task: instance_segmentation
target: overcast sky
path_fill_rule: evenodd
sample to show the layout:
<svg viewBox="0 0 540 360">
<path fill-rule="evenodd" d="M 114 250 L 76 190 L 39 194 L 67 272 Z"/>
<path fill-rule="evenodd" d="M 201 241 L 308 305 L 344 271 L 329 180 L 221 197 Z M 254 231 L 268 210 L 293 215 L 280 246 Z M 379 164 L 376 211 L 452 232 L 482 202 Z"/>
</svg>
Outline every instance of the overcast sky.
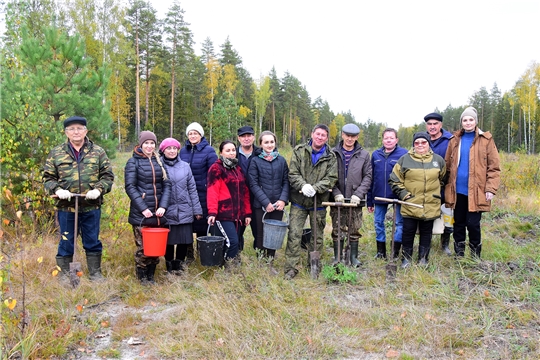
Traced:
<svg viewBox="0 0 540 360">
<path fill-rule="evenodd" d="M 423 121 L 423 116 L 437 108 L 443 110 L 450 104 L 455 107 L 468 104 L 468 97 L 484 85 L 489 92 L 495 82 L 503 93 L 511 88 L 533 61 L 540 61 L 540 30 L 540 0 L 454 0 L 450 1 L 420 0 L 392 0 L 384 1 L 368 0 L 278 0 L 270 1 L 240 0 L 181 0 L 180 5 L 185 12 L 184 17 L 194 36 L 196 53 L 201 55 L 201 44 L 209 36 L 217 53 L 227 37 L 243 61 L 243 65 L 255 79 L 267 74 L 274 66 L 280 79 L 286 71 L 300 80 L 314 101 L 319 96 L 328 102 L 333 113 L 350 110 L 357 121 L 363 123 L 369 118 L 395 127 L 412 125 Z M 173 0 L 150 0 L 162 18 Z"/>
</svg>

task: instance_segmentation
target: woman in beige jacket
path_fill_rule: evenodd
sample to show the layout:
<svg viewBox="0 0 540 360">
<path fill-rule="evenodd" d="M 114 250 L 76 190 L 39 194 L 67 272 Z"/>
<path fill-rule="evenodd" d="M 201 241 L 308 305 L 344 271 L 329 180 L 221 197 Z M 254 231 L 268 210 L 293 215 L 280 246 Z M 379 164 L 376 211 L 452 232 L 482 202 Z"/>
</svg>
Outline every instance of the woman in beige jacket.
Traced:
<svg viewBox="0 0 540 360">
<path fill-rule="evenodd" d="M 450 139 L 445 159 L 448 171 L 448 179 L 445 189 L 445 204 L 454 210 L 454 248 L 456 256 L 463 257 L 465 252 L 466 230 L 469 234 L 469 245 L 472 255 L 480 258 L 482 245 L 480 224 L 482 213 L 491 210 L 491 202 L 498 189 L 500 182 L 500 164 L 499 155 L 492 135 L 488 132 L 484 132 L 477 127 L 478 121 L 476 108 L 469 107 L 464 110 L 461 116 L 462 129 L 455 132 L 454 137 Z"/>
</svg>

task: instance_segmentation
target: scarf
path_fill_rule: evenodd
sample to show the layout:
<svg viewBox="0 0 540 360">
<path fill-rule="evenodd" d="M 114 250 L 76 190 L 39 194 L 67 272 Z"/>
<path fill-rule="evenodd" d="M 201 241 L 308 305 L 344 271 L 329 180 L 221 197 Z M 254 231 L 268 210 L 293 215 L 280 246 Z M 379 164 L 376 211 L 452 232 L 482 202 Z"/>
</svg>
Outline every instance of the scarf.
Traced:
<svg viewBox="0 0 540 360">
<path fill-rule="evenodd" d="M 272 161 L 279 156 L 279 154 L 277 150 L 273 150 L 272 152 L 268 153 L 266 153 L 263 149 L 260 154 L 258 156 L 270 162 Z"/>
<path fill-rule="evenodd" d="M 221 160 L 223 164 L 226 169 L 231 169 L 235 168 L 238 163 L 238 159 L 236 158 L 226 158 L 220 155 L 219 157 Z"/>
</svg>

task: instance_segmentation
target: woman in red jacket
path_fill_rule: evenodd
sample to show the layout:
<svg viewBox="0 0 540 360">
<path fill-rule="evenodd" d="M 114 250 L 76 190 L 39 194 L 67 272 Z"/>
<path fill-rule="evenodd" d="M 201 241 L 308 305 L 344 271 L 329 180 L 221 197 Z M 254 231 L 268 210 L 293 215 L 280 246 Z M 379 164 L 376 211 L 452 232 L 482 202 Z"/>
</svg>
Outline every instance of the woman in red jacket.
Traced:
<svg viewBox="0 0 540 360">
<path fill-rule="evenodd" d="M 235 259 L 239 253 L 238 240 L 239 239 L 238 232 L 241 225 L 248 226 L 251 221 L 251 213 L 249 189 L 246 182 L 246 178 L 238 164 L 238 160 L 236 157 L 236 147 L 234 143 L 230 141 L 225 141 L 220 144 L 219 149 L 220 154 L 218 160 L 210 167 L 207 177 L 207 192 L 208 224 L 213 226 L 216 221 L 219 221 L 230 244 L 225 254 L 225 259 L 230 260 Z"/>
</svg>

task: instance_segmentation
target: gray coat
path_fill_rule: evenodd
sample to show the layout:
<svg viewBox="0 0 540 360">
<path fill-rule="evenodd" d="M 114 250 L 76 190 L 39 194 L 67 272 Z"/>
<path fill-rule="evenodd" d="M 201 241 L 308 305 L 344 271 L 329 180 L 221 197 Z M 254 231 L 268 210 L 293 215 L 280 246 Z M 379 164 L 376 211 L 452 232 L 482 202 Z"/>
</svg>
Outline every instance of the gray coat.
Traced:
<svg viewBox="0 0 540 360">
<path fill-rule="evenodd" d="M 342 150 L 343 140 L 338 145 L 331 150 L 335 153 L 337 159 L 338 179 L 332 191 L 333 196 L 342 194 L 345 198 L 349 198 L 353 195 L 357 195 L 360 199 L 365 199 L 368 192 L 370 190 L 372 178 L 372 168 L 369 153 L 365 150 L 356 142 L 354 152 L 349 161 L 347 176 L 345 176 L 345 169 L 343 149 Z"/>
<path fill-rule="evenodd" d="M 178 157 L 173 160 L 167 159 L 163 156 L 163 162 L 168 174 L 172 185 L 170 201 L 165 215 L 170 225 L 188 224 L 194 222 L 194 216 L 203 214 L 202 208 L 200 204 L 195 181 L 189 164 L 183 161 Z"/>
</svg>

